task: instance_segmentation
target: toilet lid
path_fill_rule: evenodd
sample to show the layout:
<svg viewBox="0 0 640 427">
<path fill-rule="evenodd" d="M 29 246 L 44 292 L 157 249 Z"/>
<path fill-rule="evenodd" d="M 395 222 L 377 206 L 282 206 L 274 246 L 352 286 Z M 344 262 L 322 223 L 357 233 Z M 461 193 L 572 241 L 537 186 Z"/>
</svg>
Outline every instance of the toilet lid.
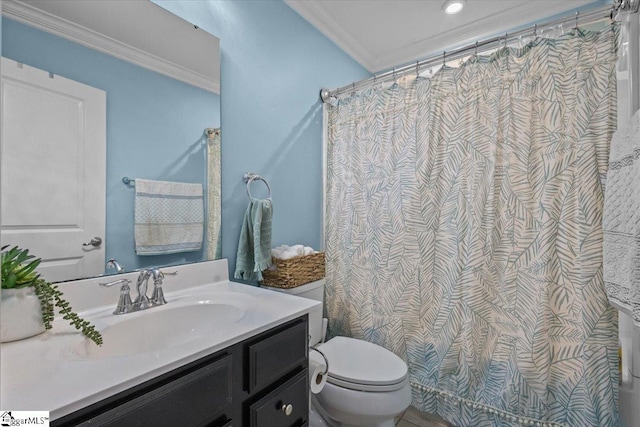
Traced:
<svg viewBox="0 0 640 427">
<path fill-rule="evenodd" d="M 328 381 L 340 385 L 344 382 L 355 384 L 375 386 L 387 386 L 401 383 L 406 379 L 408 371 L 407 366 L 403 360 L 393 353 L 378 345 L 361 340 L 344 337 L 336 337 L 318 347 L 325 355 L 329 362 Z M 334 382 L 333 378 L 339 380 Z"/>
</svg>

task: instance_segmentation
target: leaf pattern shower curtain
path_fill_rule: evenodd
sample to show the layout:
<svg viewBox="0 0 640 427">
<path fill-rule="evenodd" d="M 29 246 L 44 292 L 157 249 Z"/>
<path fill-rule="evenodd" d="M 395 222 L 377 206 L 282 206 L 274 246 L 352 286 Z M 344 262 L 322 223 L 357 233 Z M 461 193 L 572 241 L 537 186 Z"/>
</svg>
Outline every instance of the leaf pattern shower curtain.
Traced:
<svg viewBox="0 0 640 427">
<path fill-rule="evenodd" d="M 488 57 L 474 57 L 458 68 L 443 68 L 432 78 L 397 84 L 388 89 L 372 88 L 342 99 L 329 110 L 326 244 L 327 274 L 326 306 L 331 335 L 347 335 L 379 343 L 404 358 L 409 365 L 414 407 L 441 415 L 457 426 L 617 426 L 617 312 L 608 305 L 602 278 L 602 239 L 603 179 L 607 169 L 608 145 L 615 128 L 615 29 L 598 32 L 579 31 L 553 40 L 540 40 L 521 49 L 503 49 Z"/>
</svg>

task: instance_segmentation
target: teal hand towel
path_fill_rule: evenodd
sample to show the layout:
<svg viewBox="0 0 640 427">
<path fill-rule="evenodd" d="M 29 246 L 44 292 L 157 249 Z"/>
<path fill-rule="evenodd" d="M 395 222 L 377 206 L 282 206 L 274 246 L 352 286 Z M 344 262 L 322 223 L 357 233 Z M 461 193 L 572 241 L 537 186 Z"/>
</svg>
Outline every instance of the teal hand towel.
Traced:
<svg viewBox="0 0 640 427">
<path fill-rule="evenodd" d="M 234 278 L 250 281 L 259 281 L 263 279 L 262 275 L 262 271 L 267 269 L 271 264 L 271 230 L 273 209 L 271 199 L 266 199 L 262 200 L 252 199 L 249 204 L 245 213 L 239 240 Z"/>
</svg>

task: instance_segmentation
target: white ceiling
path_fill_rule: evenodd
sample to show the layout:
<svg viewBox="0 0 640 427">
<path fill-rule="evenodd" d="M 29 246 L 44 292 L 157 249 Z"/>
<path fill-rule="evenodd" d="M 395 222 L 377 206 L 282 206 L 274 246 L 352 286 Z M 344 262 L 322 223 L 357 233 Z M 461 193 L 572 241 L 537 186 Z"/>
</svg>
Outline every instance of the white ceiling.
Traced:
<svg viewBox="0 0 640 427">
<path fill-rule="evenodd" d="M 602 4 L 602 1 L 586 0 L 468 0 L 462 12 L 456 15 L 446 15 L 443 10 L 444 0 L 283 0 L 291 7 L 365 68 L 373 73 L 415 61 L 452 47 L 473 42 L 480 38 L 496 35 L 515 28 L 577 8 L 595 4 Z"/>
</svg>

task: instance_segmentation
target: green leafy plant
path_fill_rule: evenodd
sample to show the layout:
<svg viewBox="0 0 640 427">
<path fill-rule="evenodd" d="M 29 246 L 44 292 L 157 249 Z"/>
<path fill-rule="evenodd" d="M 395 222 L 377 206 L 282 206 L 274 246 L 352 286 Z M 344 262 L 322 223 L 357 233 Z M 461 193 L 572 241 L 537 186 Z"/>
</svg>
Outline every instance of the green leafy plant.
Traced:
<svg viewBox="0 0 640 427">
<path fill-rule="evenodd" d="M 29 254 L 29 250 L 16 247 L 7 250 L 8 245 L 1 248 L 1 289 L 16 289 L 28 287 L 33 287 L 40 301 L 42 313 L 42 319 L 46 330 L 51 330 L 56 308 L 69 323 L 98 345 L 102 345 L 103 341 L 100 332 L 89 322 L 80 318 L 72 309 L 69 303 L 62 298 L 63 294 L 56 285 L 50 283 L 40 277 L 36 270 L 40 263 L 41 259 Z"/>
</svg>

